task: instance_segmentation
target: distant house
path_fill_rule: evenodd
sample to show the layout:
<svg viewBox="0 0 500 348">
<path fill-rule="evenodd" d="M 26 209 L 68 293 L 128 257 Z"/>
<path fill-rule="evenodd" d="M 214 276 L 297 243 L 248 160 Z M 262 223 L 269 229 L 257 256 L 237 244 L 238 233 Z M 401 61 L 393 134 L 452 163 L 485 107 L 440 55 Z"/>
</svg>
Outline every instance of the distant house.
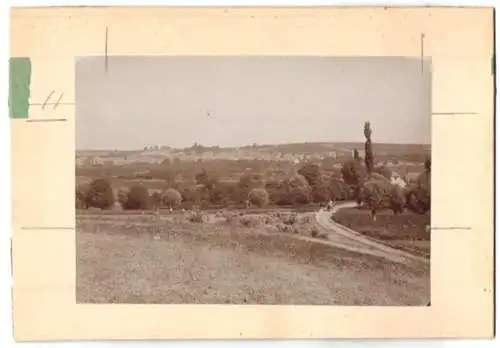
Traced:
<svg viewBox="0 0 500 348">
<path fill-rule="evenodd" d="M 79 167 L 84 166 L 86 161 L 86 159 L 84 158 L 77 158 L 76 161 L 76 165 Z"/>
<path fill-rule="evenodd" d="M 328 153 L 328 156 L 333 158 L 337 158 L 337 153 L 338 152 L 332 151 Z"/>
<path fill-rule="evenodd" d="M 402 179 L 398 173 L 392 172 L 391 179 L 390 178 L 391 184 L 396 185 L 402 188 L 405 188 L 407 185 L 407 183 L 403 178 Z"/>
<path fill-rule="evenodd" d="M 99 165 L 104 163 L 103 159 L 99 157 L 95 156 L 95 157 L 88 158 L 88 162 L 86 163 L 89 163 L 91 165 Z"/>
</svg>

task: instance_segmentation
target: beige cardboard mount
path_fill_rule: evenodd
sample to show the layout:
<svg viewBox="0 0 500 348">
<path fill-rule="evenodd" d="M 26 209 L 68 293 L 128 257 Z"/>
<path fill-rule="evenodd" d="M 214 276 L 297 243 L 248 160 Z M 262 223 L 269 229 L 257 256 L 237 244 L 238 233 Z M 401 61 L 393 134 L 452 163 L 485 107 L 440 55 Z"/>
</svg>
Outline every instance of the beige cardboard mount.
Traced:
<svg viewBox="0 0 500 348">
<path fill-rule="evenodd" d="M 11 13 L 11 56 L 31 58 L 31 103 L 42 103 L 51 92 L 64 96 L 58 108 L 31 106 L 29 119 L 65 119 L 52 122 L 30 122 L 25 119 L 12 119 L 13 157 L 13 273 L 14 331 L 17 340 L 214 338 L 396 338 L 419 337 L 490 337 L 493 330 L 493 10 L 485 8 L 202 8 L 76 8 L 33 8 L 13 9 Z M 254 306 L 214 305 L 96 305 L 75 303 L 74 118 L 75 59 L 82 55 L 308 55 L 349 56 L 407 56 L 431 59 L 433 68 L 432 97 L 433 226 L 440 227 L 432 232 L 431 290 L 432 307 Z"/>
</svg>

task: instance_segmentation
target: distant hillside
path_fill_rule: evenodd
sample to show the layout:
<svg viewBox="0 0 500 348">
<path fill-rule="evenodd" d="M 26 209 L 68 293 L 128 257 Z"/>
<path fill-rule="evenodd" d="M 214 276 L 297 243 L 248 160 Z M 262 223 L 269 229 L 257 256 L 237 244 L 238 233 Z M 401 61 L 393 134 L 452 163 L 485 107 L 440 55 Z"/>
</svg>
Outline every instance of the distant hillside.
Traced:
<svg viewBox="0 0 500 348">
<path fill-rule="evenodd" d="M 346 152 L 350 153 L 355 149 L 362 151 L 364 150 L 364 142 L 357 143 L 353 142 L 336 143 L 330 142 L 317 142 L 313 143 L 302 143 L 272 144 L 254 145 L 238 147 L 220 147 L 216 146 L 206 147 L 198 145 L 188 148 L 181 149 L 165 148 L 157 148 L 151 147 L 147 150 L 142 149 L 138 150 L 129 150 L 125 151 L 112 149 L 106 150 L 77 150 L 77 155 L 84 156 L 119 156 L 137 154 L 151 151 L 159 153 L 174 153 L 178 154 L 182 153 L 189 154 L 194 152 L 201 153 L 205 152 L 222 153 L 241 151 L 255 151 L 271 153 L 294 154 L 321 154 L 331 152 L 336 152 L 341 153 Z M 374 143 L 373 148 L 375 153 L 394 154 L 401 154 L 427 152 L 430 151 L 431 145 L 427 144 L 402 144 Z"/>
</svg>

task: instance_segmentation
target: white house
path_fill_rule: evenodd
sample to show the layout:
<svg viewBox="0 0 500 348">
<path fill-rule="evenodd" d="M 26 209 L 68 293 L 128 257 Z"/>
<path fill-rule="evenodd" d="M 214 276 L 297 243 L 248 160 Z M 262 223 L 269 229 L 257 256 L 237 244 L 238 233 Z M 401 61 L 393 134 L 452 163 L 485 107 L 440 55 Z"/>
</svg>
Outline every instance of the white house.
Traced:
<svg viewBox="0 0 500 348">
<path fill-rule="evenodd" d="M 392 185 L 397 185 L 402 188 L 405 188 L 407 185 L 406 181 L 402 178 L 400 176 L 398 173 L 392 172 L 392 175 L 390 180 Z"/>
</svg>

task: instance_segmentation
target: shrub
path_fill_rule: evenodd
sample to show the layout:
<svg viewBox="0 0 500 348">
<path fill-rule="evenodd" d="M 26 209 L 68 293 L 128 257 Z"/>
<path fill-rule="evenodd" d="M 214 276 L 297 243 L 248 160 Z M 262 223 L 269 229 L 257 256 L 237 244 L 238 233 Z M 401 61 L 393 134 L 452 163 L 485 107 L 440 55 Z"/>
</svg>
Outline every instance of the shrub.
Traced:
<svg viewBox="0 0 500 348">
<path fill-rule="evenodd" d="M 282 215 L 282 220 L 285 225 L 292 225 L 296 223 L 297 221 L 297 214 L 295 213 L 290 213 L 283 216 Z"/>
<path fill-rule="evenodd" d="M 86 193 L 85 202 L 88 207 L 93 207 L 103 209 L 108 209 L 113 206 L 115 198 L 111 185 L 108 180 L 104 179 L 96 179 L 91 182 L 88 190 Z"/>
<path fill-rule="evenodd" d="M 249 216 L 242 216 L 244 217 L 240 217 L 239 221 L 242 226 L 247 227 L 254 227 L 258 225 L 258 220 Z"/>
<path fill-rule="evenodd" d="M 136 185 L 131 188 L 129 192 L 127 197 L 127 201 L 125 205 L 125 209 L 140 209 L 144 210 L 149 208 L 151 204 L 149 193 L 146 187 L 141 185 Z"/>
<path fill-rule="evenodd" d="M 246 173 L 241 176 L 237 185 L 239 196 L 238 201 L 243 201 L 247 199 L 250 195 L 251 191 L 256 188 L 263 188 L 264 184 L 260 175 L 255 175 Z M 253 203 L 257 205 L 259 203 Z"/>
<path fill-rule="evenodd" d="M 230 223 L 234 221 L 236 217 L 236 215 L 230 212 L 225 212 L 221 215 L 224 217 L 226 223 Z"/>
<path fill-rule="evenodd" d="M 317 236 L 319 233 L 317 229 L 315 228 L 317 227 L 312 227 L 311 230 L 311 236 L 313 237 L 317 237 Z"/>
<path fill-rule="evenodd" d="M 292 227 L 284 224 L 282 223 L 278 223 L 276 226 L 279 232 L 281 232 L 288 233 L 292 231 Z"/>
<path fill-rule="evenodd" d="M 125 209 L 128 198 L 128 191 L 124 189 L 120 189 L 117 193 L 116 198 L 122 207 Z"/>
<path fill-rule="evenodd" d="M 173 209 L 177 207 L 182 201 L 182 196 L 178 190 L 171 188 L 165 191 L 162 196 L 162 203 Z"/>
<path fill-rule="evenodd" d="M 188 213 L 187 216 L 188 221 L 196 223 L 202 223 L 204 220 L 204 216 L 202 212 L 198 210 L 196 210 Z"/>
<path fill-rule="evenodd" d="M 87 206 L 86 197 L 88 189 L 89 189 L 88 186 L 81 185 L 76 188 L 75 197 L 75 207 L 78 209 L 87 209 Z"/>
<path fill-rule="evenodd" d="M 263 207 L 267 205 L 269 202 L 269 196 L 267 191 L 263 188 L 254 188 L 249 192 L 248 197 L 249 201 L 253 204 L 259 207 Z"/>
<path fill-rule="evenodd" d="M 311 216 L 305 216 L 304 218 L 303 216 L 302 223 L 306 224 L 311 222 L 312 220 Z"/>
</svg>

